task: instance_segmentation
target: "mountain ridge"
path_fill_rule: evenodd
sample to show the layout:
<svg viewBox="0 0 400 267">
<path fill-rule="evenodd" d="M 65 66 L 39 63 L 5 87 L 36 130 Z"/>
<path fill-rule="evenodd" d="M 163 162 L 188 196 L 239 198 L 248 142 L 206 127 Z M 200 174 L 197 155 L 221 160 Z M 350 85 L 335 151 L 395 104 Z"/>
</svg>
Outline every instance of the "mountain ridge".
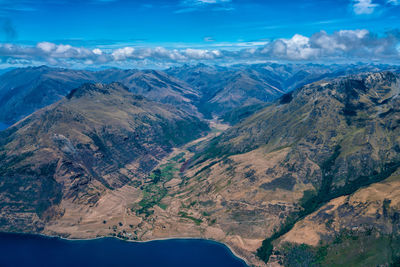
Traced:
<svg viewBox="0 0 400 267">
<path fill-rule="evenodd" d="M 244 105 L 257 105 L 274 100 L 284 94 L 304 84 L 325 78 L 368 71 L 376 71 L 388 69 L 399 71 L 399 67 L 382 65 L 339 65 L 291 64 L 287 65 L 271 63 L 264 64 L 236 65 L 227 67 L 202 65 L 186 65 L 165 70 L 109 69 L 96 71 L 82 70 L 73 70 L 62 68 L 53 68 L 46 66 L 21 68 L 14 69 L 5 73 L 0 76 L 0 121 L 7 124 L 12 124 L 38 109 L 53 103 L 69 93 L 69 91 L 85 83 L 99 83 L 121 82 L 136 94 L 141 94 L 149 99 L 164 103 L 176 105 L 180 108 L 197 116 L 205 116 L 209 118 L 222 115 Z"/>
<path fill-rule="evenodd" d="M 114 190 L 136 179 L 140 181 L 160 160 L 171 152 L 172 147 L 178 146 L 199 135 L 208 129 L 207 125 L 194 117 L 169 105 L 165 105 L 149 101 L 142 97 L 133 95 L 126 87 L 119 83 L 113 83 L 108 85 L 98 84 L 86 84 L 70 93 L 67 97 L 34 113 L 6 130 L 0 133 L 1 169 L 2 183 L 0 187 L 2 203 L 2 214 L 14 213 L 17 217 L 2 223 L 2 227 L 9 227 L 22 230 L 35 229 L 34 223 L 41 225 L 51 218 L 61 216 L 63 212 L 59 207 L 61 200 L 70 199 L 79 203 L 94 204 L 105 191 Z M 24 220 L 25 226 L 18 221 L 19 216 L 23 218 L 24 213 L 31 214 L 30 221 Z M 14 188 L 19 183 L 20 187 Z"/>
</svg>

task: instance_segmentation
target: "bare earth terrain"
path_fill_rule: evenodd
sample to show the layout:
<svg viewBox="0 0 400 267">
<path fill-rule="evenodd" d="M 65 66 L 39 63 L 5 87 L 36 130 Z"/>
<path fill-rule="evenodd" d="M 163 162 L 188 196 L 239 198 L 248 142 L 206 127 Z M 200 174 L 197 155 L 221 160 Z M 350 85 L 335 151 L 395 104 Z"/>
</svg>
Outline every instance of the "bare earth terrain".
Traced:
<svg viewBox="0 0 400 267">
<path fill-rule="evenodd" d="M 43 234 L 56 235 L 74 239 L 82 239 L 106 236 L 117 236 L 124 239 L 139 241 L 147 241 L 156 239 L 175 238 L 203 238 L 215 240 L 227 244 L 235 254 L 253 263 L 260 262 L 254 257 L 254 252 L 261 245 L 262 239 L 249 237 L 247 235 L 233 234 L 228 229 L 242 228 L 243 224 L 251 225 L 256 224 L 261 228 L 267 228 L 270 219 L 266 217 L 252 218 L 243 221 L 231 221 L 220 203 L 216 207 L 212 215 L 198 209 L 200 198 L 194 200 L 185 196 L 196 186 L 198 191 L 205 185 L 199 181 L 189 183 L 185 182 L 186 176 L 194 173 L 184 173 L 180 171 L 187 161 L 194 155 L 189 149 L 200 145 L 218 135 L 230 126 L 214 120 L 210 121 L 211 133 L 204 137 L 199 138 L 180 148 L 175 148 L 171 154 L 159 163 L 158 168 L 173 166 L 168 174 L 170 178 L 159 186 L 168 190 L 166 194 L 159 203 L 151 208 L 152 215 L 137 214 L 133 209 L 144 197 L 143 191 L 131 185 L 126 185 L 116 190 L 109 190 L 103 194 L 96 204 L 86 206 L 66 200 L 62 201 L 60 207 L 65 212 L 61 218 L 46 225 Z M 267 159 L 263 163 L 261 158 L 256 155 L 245 156 L 234 159 L 244 165 L 248 162 L 258 165 L 270 162 L 262 168 L 274 163 L 273 159 Z M 210 195 L 215 202 L 219 202 L 226 197 L 222 195 L 217 190 Z M 248 206 L 249 210 L 254 210 L 258 208 L 251 204 L 241 203 Z"/>
</svg>

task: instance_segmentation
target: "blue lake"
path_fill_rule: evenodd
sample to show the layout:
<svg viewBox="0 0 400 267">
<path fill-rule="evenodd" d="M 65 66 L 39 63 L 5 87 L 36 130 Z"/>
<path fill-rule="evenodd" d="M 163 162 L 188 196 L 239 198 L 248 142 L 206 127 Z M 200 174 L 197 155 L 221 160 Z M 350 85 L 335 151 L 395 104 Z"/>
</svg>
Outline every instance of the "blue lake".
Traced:
<svg viewBox="0 0 400 267">
<path fill-rule="evenodd" d="M 182 266 L 205 266 L 209 267 L 213 266 L 246 267 L 245 262 L 233 255 L 229 248 L 222 244 L 216 242 L 199 239 L 176 239 L 146 242 L 144 243 L 123 241 L 115 238 L 104 238 L 92 240 L 77 241 L 73 241 L 36 235 L 16 234 L 0 233 L 0 266 L 33 266 L 37 267 L 52 266 L 144 266 L 154 267 L 165 266 L 177 267 Z"/>
<path fill-rule="evenodd" d="M 9 127 L 11 125 L 7 125 L 5 124 L 0 122 L 0 131 L 5 129 Z"/>
</svg>

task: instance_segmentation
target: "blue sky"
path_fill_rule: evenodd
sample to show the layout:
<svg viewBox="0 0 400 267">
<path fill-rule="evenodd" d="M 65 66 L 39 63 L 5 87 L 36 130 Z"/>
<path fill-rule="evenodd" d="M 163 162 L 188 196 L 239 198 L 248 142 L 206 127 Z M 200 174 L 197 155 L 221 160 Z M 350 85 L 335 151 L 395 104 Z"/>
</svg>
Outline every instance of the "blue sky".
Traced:
<svg viewBox="0 0 400 267">
<path fill-rule="evenodd" d="M 118 0 L 0 0 L 0 56 L 2 66 L 39 64 L 85 66 L 110 65 L 124 67 L 159 64 L 164 65 L 193 61 L 203 61 L 221 63 L 281 60 L 294 61 L 370 61 L 397 62 L 399 58 L 400 0 L 289 0 L 285 1 L 229 0 L 159 0 L 138 1 Z"/>
</svg>

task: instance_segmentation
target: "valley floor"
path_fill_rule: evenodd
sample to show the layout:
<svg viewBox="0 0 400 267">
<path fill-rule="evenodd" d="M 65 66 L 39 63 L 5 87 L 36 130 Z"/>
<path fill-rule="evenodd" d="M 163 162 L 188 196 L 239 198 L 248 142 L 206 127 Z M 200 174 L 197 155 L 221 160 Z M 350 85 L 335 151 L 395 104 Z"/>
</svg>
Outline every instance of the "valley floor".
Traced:
<svg viewBox="0 0 400 267">
<path fill-rule="evenodd" d="M 218 222 L 218 218 L 211 218 L 206 212 L 201 213 L 192 207 L 194 203 L 186 204 L 187 200 L 182 189 L 186 188 L 184 172 L 186 163 L 194 154 L 192 150 L 218 135 L 230 126 L 212 119 L 209 123 L 211 131 L 208 135 L 195 140 L 179 148 L 175 148 L 169 156 L 163 159 L 155 169 L 161 172 L 161 181 L 155 184 L 150 181 L 145 182 L 144 185 L 128 184 L 116 190 L 108 190 L 94 206 L 83 205 L 67 200 L 63 200 L 60 206 L 65 210 L 64 216 L 45 226 L 44 234 L 60 236 L 70 239 L 88 239 L 106 236 L 115 236 L 123 239 L 135 241 L 145 241 L 174 238 L 203 238 L 218 241 L 227 245 L 235 255 L 243 259 L 249 264 L 263 265 L 253 254 L 261 244 L 263 238 L 244 238 L 239 234 L 228 233 Z M 223 224 L 239 224 L 235 221 L 227 222 Z"/>
</svg>

